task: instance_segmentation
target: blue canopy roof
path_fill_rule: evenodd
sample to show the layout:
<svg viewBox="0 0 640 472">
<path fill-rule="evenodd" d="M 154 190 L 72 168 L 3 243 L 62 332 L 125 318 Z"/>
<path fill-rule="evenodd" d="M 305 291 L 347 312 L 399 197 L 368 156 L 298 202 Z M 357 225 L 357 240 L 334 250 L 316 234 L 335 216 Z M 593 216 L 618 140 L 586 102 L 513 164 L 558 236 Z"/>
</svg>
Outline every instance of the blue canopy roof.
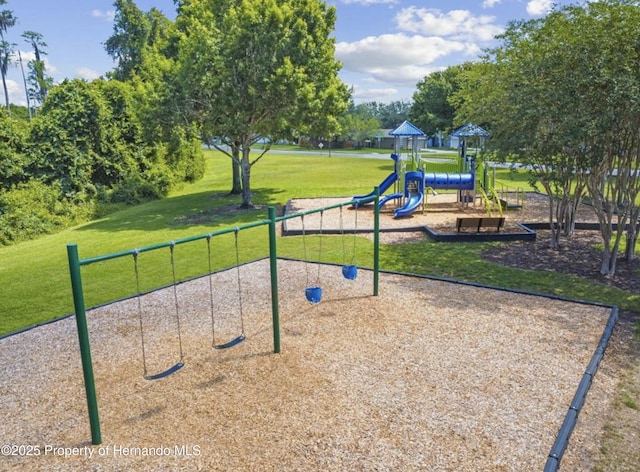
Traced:
<svg viewBox="0 0 640 472">
<path fill-rule="evenodd" d="M 469 137 L 476 136 L 485 137 L 489 137 L 490 133 L 483 128 L 473 123 L 468 123 L 458 128 L 451 133 L 451 136 L 460 137 Z"/>
<path fill-rule="evenodd" d="M 425 136 L 425 133 L 407 120 L 406 120 L 393 130 L 389 132 L 389 136 Z"/>
</svg>

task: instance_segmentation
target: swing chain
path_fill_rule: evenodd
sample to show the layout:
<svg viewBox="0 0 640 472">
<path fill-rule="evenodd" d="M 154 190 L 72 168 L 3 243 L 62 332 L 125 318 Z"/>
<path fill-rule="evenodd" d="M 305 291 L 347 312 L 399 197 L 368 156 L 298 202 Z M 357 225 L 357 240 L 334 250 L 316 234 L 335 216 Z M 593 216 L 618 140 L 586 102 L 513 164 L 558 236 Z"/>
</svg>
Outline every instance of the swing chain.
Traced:
<svg viewBox="0 0 640 472">
<path fill-rule="evenodd" d="M 245 340 L 244 327 L 244 322 L 243 307 L 239 261 L 239 250 L 238 235 L 240 228 L 236 227 L 234 231 L 236 262 L 236 270 L 237 278 L 239 307 L 240 317 L 240 326 L 241 332 L 239 336 L 229 342 L 222 344 L 216 344 L 215 323 L 215 317 L 214 313 L 215 309 L 213 291 L 213 281 L 212 277 L 213 271 L 212 266 L 212 262 L 211 242 L 212 234 L 207 234 L 207 245 L 208 267 L 209 271 L 208 275 L 209 281 L 210 311 L 212 327 L 212 347 L 215 349 L 225 349 L 236 345 Z"/>
<path fill-rule="evenodd" d="M 323 225 L 323 221 L 324 209 L 320 211 L 320 227 L 319 231 L 318 254 L 318 267 L 316 284 L 320 286 L 320 274 L 322 259 L 322 243 Z"/>
<path fill-rule="evenodd" d="M 183 362 L 184 358 L 183 353 L 182 338 L 181 333 L 180 318 L 178 298 L 177 291 L 177 282 L 175 266 L 174 255 L 175 242 L 171 241 L 169 246 L 170 250 L 171 260 L 172 275 L 173 281 L 173 291 L 175 308 L 176 322 L 177 326 L 178 336 L 180 355 L 180 362 Z"/>
<path fill-rule="evenodd" d="M 239 247 L 238 236 L 240 229 L 239 227 L 236 227 L 234 233 L 235 246 L 236 264 L 236 270 L 238 291 L 239 309 L 240 313 L 241 331 L 241 336 L 244 337 L 244 328 L 243 311 L 242 288 L 241 281 L 240 268 Z"/>
<path fill-rule="evenodd" d="M 305 260 L 306 276 L 306 286 L 309 286 L 309 275 L 307 255 L 306 238 L 306 232 L 304 219 L 305 215 L 306 214 L 302 213 L 300 219 L 301 217 L 302 234 L 303 252 L 304 262 Z"/>
<path fill-rule="evenodd" d="M 353 245 L 351 263 L 353 265 L 355 264 L 356 254 L 356 240 L 357 236 L 358 220 L 358 207 L 356 206 L 354 210 L 355 212 L 354 219 L 355 219 L 354 223 L 353 238 Z"/>
<path fill-rule="evenodd" d="M 142 350 L 143 370 L 143 375 L 145 378 L 148 374 L 146 362 L 146 356 L 144 334 L 143 323 L 141 298 L 140 285 L 139 270 L 138 265 L 138 256 L 140 251 L 138 249 L 134 249 L 132 253 L 134 264 L 134 268 L 136 285 L 138 316 L 140 329 L 141 345 Z"/>
<path fill-rule="evenodd" d="M 212 270 L 212 263 L 211 259 L 212 254 L 211 249 L 211 240 L 212 236 L 210 232 L 206 237 L 207 245 L 208 267 L 209 298 L 210 300 L 210 312 L 212 327 L 212 346 L 215 346 L 215 325 L 214 312 L 215 308 L 214 303 L 213 289 Z"/>
</svg>

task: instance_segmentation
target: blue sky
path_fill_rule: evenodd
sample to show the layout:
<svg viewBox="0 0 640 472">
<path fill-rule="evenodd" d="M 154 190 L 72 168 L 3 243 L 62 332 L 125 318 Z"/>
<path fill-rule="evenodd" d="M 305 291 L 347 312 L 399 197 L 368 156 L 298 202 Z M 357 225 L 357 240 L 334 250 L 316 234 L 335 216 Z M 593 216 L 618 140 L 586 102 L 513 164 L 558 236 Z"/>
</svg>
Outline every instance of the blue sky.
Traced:
<svg viewBox="0 0 640 472">
<path fill-rule="evenodd" d="M 540 0 L 328 0 L 327 3 L 337 8 L 336 43 L 336 56 L 343 64 L 341 79 L 353 88 L 355 103 L 374 101 L 389 103 L 395 100 L 411 100 L 417 82 L 433 71 L 466 61 L 476 59 L 483 49 L 495 45 L 493 37 L 503 31 L 509 21 L 538 18 L 545 15 L 552 7 L 578 3 L 582 1 Z M 91 80 L 109 71 L 114 65 L 102 46 L 113 32 L 113 0 L 9 0 L 2 8 L 12 10 L 19 22 L 8 33 L 8 40 L 17 44 L 25 61 L 33 56 L 21 35 L 25 30 L 41 33 L 46 44 L 48 73 L 58 82 L 66 78 L 83 78 Z M 12 65 L 9 75 L 10 100 L 14 103 L 25 105 L 20 69 Z M 175 8 L 172 0 L 139 0 L 135 2 L 144 12 L 155 6 L 171 19 L 175 18 Z"/>
</svg>

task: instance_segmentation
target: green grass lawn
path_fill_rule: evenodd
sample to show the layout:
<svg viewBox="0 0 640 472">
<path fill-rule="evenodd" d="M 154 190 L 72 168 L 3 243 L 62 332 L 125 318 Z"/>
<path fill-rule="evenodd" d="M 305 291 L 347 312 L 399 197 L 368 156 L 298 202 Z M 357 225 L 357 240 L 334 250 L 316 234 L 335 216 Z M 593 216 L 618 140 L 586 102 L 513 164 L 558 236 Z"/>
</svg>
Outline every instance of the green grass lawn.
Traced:
<svg viewBox="0 0 640 472">
<path fill-rule="evenodd" d="M 202 180 L 172 193 L 168 198 L 125 209 L 98 220 L 32 241 L 0 248 L 0 283 L 4 289 L 0 301 L 0 335 L 73 312 L 66 248 L 69 243 L 77 243 L 81 259 L 198 235 L 263 219 L 267 216 L 266 209 L 238 211 L 239 196 L 226 196 L 230 186 L 231 166 L 228 158 L 220 153 L 207 150 L 207 172 Z M 542 292 L 615 304 L 624 309 L 640 311 L 640 301 L 638 296 L 553 272 L 529 272 L 495 265 L 482 260 L 479 255 L 485 244 L 443 244 L 423 242 L 381 247 L 381 267 L 386 270 L 451 277 L 498 286 Z M 253 202 L 258 205 L 282 205 L 292 198 L 335 196 L 349 197 L 369 192 L 393 170 L 393 160 L 282 154 L 267 154 L 252 170 Z M 132 258 L 126 257 L 87 266 L 82 270 L 87 306 L 103 303 L 135 293 L 136 286 Z M 172 282 L 169 249 L 140 254 L 139 259 L 141 290 L 146 290 Z M 183 279 L 207 272 L 207 249 L 205 241 L 175 246 L 176 278 Z M 262 227 L 239 232 L 239 247 L 242 261 L 265 257 L 268 253 L 267 230 Z M 212 239 L 213 267 L 218 268 L 235 264 L 234 237 L 230 234 Z M 343 263 L 342 238 L 324 236 L 323 241 L 323 261 Z M 279 240 L 279 255 L 302 258 L 301 238 L 286 237 Z M 357 237 L 358 264 L 367 266 L 372 254 L 371 242 L 365 238 Z M 497 171 L 497 181 L 514 188 L 514 182 L 526 188 L 526 179 L 502 169 Z M 318 237 L 309 237 L 309 255 L 314 255 Z"/>
</svg>

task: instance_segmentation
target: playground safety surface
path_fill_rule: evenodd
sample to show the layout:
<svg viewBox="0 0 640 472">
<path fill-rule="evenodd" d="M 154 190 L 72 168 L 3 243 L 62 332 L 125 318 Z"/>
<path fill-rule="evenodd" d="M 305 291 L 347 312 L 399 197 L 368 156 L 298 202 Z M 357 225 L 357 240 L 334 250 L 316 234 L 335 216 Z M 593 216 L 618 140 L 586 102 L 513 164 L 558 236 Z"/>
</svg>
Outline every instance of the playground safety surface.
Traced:
<svg viewBox="0 0 640 472">
<path fill-rule="evenodd" d="M 143 379 L 137 300 L 127 300 L 89 311 L 88 318 L 104 444 L 91 447 L 75 321 L 69 318 L 0 340 L 0 436 L 6 444 L 38 446 L 41 455 L 1 457 L 2 470 L 252 470 L 269 471 L 382 470 L 518 471 L 542 469 L 581 378 L 601 336 L 610 312 L 607 308 L 402 275 L 380 274 L 380 296 L 372 297 L 372 273 L 361 269 L 355 282 L 342 279 L 340 267 L 281 260 L 279 264 L 282 353 L 273 355 L 268 260 L 240 266 L 246 341 L 228 350 L 212 350 L 209 282 L 206 277 L 177 286 L 185 367 L 167 378 L 151 382 Z M 590 470 L 598 454 L 605 418 L 618 380 L 605 355 L 562 461 L 562 470 Z M 142 296 L 147 361 L 150 371 L 161 371 L 177 361 L 178 351 L 172 288 Z M 216 336 L 223 341 L 237 335 L 239 305 L 234 269 L 214 274 Z M 325 298 L 317 305 L 308 304 L 303 294 L 310 281 L 321 284 Z M 94 452 L 92 456 L 45 454 L 46 445 Z"/>
<path fill-rule="evenodd" d="M 522 226 L 529 224 L 536 226 L 548 224 L 548 201 L 546 196 L 535 192 L 528 192 L 523 207 L 502 211 L 505 219 L 504 227 L 498 233 L 484 228 L 480 234 L 472 232 L 456 233 L 456 218 L 483 217 L 489 216 L 487 210 L 480 204 L 461 204 L 456 201 L 457 193 L 442 193 L 428 196 L 425 210 L 419 209 L 407 217 L 393 218 L 393 205 L 389 203 L 382 208 L 380 216 L 381 243 L 403 242 L 409 239 L 424 239 L 430 234 L 432 238 L 452 241 L 461 240 L 535 240 L 535 233 Z M 321 215 L 317 213 L 305 216 L 304 227 L 306 234 L 335 233 L 352 231 L 369 232 L 373 230 L 373 205 L 367 205 L 357 209 L 349 208 L 328 210 Z M 291 214 L 302 212 L 347 201 L 350 197 L 342 198 L 315 198 L 293 199 L 288 203 L 285 212 Z M 299 235 L 303 228 L 300 219 L 296 218 L 283 222 L 283 235 Z M 597 223 L 597 218 L 590 207 L 583 205 L 578 212 L 578 221 L 588 223 Z M 500 216 L 495 209 L 491 216 Z"/>
</svg>

